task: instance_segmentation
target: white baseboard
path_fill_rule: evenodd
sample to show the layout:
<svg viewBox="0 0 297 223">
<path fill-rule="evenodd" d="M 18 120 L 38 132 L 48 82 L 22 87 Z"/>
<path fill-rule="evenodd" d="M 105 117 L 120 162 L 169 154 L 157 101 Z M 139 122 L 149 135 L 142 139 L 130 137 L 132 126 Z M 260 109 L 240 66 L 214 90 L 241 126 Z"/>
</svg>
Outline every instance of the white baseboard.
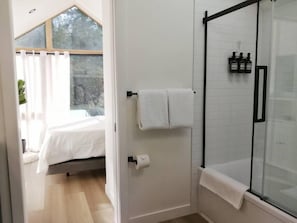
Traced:
<svg viewBox="0 0 297 223">
<path fill-rule="evenodd" d="M 177 206 L 175 207 L 149 213 L 133 217 L 132 217 L 129 219 L 129 223 L 157 223 L 168 220 L 180 217 L 187 215 L 193 214 L 193 212 L 191 210 L 191 206 L 190 204 L 186 204 L 186 205 Z"/>
<path fill-rule="evenodd" d="M 115 207 L 114 196 L 114 195 L 110 190 L 107 184 L 105 184 L 105 192 L 107 196 L 112 204 L 113 207 Z"/>
<path fill-rule="evenodd" d="M 199 215 L 203 217 L 208 223 L 214 223 L 209 217 L 202 213 L 199 213 Z"/>
</svg>

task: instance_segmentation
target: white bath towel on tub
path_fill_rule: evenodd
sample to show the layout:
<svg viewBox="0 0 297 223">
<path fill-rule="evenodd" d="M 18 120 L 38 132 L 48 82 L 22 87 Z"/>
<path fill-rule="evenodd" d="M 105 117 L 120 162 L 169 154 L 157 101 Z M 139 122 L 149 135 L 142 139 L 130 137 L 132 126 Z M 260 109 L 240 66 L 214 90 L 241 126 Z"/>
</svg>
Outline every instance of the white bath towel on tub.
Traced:
<svg viewBox="0 0 297 223">
<path fill-rule="evenodd" d="M 200 185 L 201 185 L 206 188 L 212 192 L 216 194 L 229 203 L 235 208 L 238 210 L 240 209 L 243 201 L 244 195 L 244 193 L 248 190 L 247 186 L 227 176 L 222 174 L 217 171 L 210 168 L 205 168 L 202 172 L 200 180 Z"/>
</svg>

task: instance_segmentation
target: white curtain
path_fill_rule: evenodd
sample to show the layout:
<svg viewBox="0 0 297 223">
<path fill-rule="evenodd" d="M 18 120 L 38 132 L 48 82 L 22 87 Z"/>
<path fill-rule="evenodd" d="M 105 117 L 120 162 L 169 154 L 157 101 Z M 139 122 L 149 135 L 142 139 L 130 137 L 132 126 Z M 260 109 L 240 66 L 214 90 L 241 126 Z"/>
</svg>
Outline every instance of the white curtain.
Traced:
<svg viewBox="0 0 297 223">
<path fill-rule="evenodd" d="M 25 82 L 27 103 L 20 106 L 21 118 L 21 132 L 22 138 L 26 139 L 27 146 L 27 150 L 37 152 L 39 151 L 44 135 L 46 127 L 48 124 L 60 118 L 62 114 L 69 112 L 70 108 L 70 64 L 69 53 L 66 52 L 62 55 L 57 52 L 53 55 L 43 51 L 38 54 L 32 52 L 28 55 L 25 51 L 21 51 L 21 53 L 16 55 L 17 75 L 18 79 L 23 79 Z"/>
</svg>

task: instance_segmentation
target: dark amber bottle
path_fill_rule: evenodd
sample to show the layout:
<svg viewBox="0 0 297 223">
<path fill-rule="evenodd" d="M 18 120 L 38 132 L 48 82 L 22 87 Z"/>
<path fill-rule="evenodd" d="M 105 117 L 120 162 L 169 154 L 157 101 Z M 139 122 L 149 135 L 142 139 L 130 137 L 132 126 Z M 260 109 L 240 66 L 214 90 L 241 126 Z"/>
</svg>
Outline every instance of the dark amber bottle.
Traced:
<svg viewBox="0 0 297 223">
<path fill-rule="evenodd" d="M 236 56 L 236 54 L 237 53 L 233 52 L 232 57 L 229 58 L 229 72 L 232 73 L 237 73 L 238 71 L 238 64 Z"/>
<path fill-rule="evenodd" d="M 251 73 L 252 71 L 252 66 L 251 55 L 252 54 L 248 53 L 247 58 L 245 62 L 245 73 Z"/>
<path fill-rule="evenodd" d="M 238 67 L 238 73 L 245 73 L 245 59 L 243 58 L 243 54 L 241 51 L 239 58 L 237 59 Z"/>
</svg>

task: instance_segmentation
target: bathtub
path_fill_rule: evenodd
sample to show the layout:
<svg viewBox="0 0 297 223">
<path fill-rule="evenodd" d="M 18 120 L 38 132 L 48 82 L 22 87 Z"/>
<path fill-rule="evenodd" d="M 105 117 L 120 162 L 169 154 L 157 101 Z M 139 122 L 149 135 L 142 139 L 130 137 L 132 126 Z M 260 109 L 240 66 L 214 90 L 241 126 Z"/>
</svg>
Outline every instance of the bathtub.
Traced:
<svg viewBox="0 0 297 223">
<path fill-rule="evenodd" d="M 252 194 L 248 192 L 245 193 L 243 205 L 240 210 L 234 209 L 231 205 L 209 190 L 202 186 L 199 186 L 198 201 L 198 211 L 208 222 L 221 223 L 297 223 L 297 219 L 276 208 Z M 249 185 L 250 173 L 250 159 L 239 160 L 217 165 L 212 165 L 211 167 L 228 176 L 246 185 Z M 257 191 L 261 191 L 262 167 L 260 159 L 255 159 L 253 167 L 254 171 L 253 179 L 253 188 Z M 199 172 L 200 174 L 203 168 L 199 168 Z"/>
</svg>

